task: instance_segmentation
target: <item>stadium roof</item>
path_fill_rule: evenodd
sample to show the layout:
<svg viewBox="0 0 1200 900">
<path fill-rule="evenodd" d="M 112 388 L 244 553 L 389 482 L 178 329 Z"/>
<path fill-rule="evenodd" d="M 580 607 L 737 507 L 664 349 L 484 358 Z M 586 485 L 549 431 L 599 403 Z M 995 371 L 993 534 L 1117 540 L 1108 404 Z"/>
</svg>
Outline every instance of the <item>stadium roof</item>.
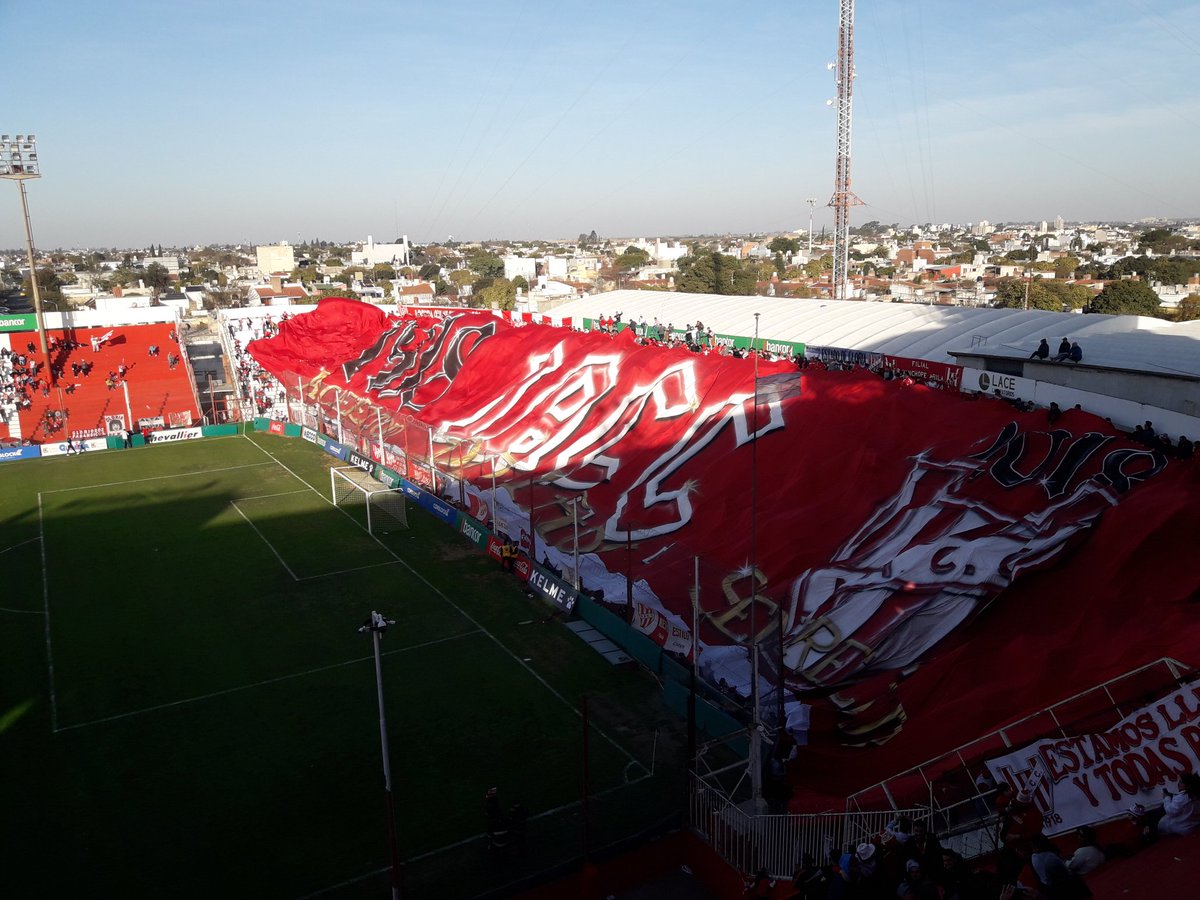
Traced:
<svg viewBox="0 0 1200 900">
<path fill-rule="evenodd" d="M 1200 378 L 1200 321 L 1174 323 L 1148 317 L 938 306 L 895 302 L 889 303 L 620 290 L 586 297 L 558 306 L 547 314 L 551 319 L 594 317 L 622 312 L 624 321 L 641 317 L 680 327 L 698 320 L 718 334 L 753 336 L 755 312 L 761 313 L 759 333 L 762 338 L 885 353 L 890 355 L 954 363 L 954 352 L 1027 358 L 1045 336 L 1054 351 L 1062 336 L 1079 342 L 1088 365 Z"/>
</svg>

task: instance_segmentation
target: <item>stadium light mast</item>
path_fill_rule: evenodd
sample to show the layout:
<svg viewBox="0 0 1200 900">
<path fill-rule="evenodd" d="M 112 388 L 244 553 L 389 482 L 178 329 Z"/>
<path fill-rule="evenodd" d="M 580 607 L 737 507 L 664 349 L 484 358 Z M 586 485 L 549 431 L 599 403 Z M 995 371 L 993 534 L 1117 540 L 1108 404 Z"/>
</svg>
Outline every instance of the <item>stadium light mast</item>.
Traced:
<svg viewBox="0 0 1200 900">
<path fill-rule="evenodd" d="M 18 185 L 27 244 L 27 251 L 35 314 L 35 319 L 41 353 L 46 362 L 51 385 L 58 386 L 48 352 L 40 290 L 37 278 L 33 237 L 27 201 L 25 181 L 32 178 L 40 178 L 40 172 L 35 135 L 16 135 L 14 139 L 5 134 L 0 136 L 0 178 L 16 181 Z"/>
<path fill-rule="evenodd" d="M 855 74 L 853 51 L 854 0 L 840 0 L 837 62 L 829 65 L 836 72 L 837 98 L 829 103 L 836 106 L 837 118 L 837 143 L 834 193 L 828 205 L 834 209 L 833 298 L 839 300 L 847 299 L 849 284 L 848 268 L 849 258 L 849 215 L 851 207 L 864 203 L 851 191 L 851 174 L 852 97 Z"/>
<path fill-rule="evenodd" d="M 807 198 L 805 202 L 810 206 L 810 210 L 807 240 L 807 256 L 811 262 L 813 246 L 813 222 L 815 207 L 818 198 Z"/>
<path fill-rule="evenodd" d="M 390 766 L 390 755 L 387 731 L 382 678 L 380 642 L 382 636 L 395 621 L 385 617 L 374 610 L 358 631 L 362 633 L 369 633 L 372 638 L 377 689 L 382 759 L 391 862 L 391 900 L 400 900 L 402 893 L 403 869 L 399 858 L 395 809 Z"/>
</svg>

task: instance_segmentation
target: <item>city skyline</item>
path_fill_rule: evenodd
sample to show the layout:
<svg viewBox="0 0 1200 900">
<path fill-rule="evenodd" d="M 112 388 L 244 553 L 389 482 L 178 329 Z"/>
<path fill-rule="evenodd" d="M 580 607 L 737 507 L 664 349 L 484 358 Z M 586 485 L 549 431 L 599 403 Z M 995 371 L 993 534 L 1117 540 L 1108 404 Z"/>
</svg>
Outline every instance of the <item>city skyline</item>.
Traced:
<svg viewBox="0 0 1200 900">
<path fill-rule="evenodd" d="M 569 236 L 588 231 L 611 235 L 771 232 L 806 228 L 809 197 L 818 197 L 815 226 L 829 225 L 835 137 L 830 99 L 838 4 L 761 3 L 752 17 L 731 19 L 727 4 L 457 4 L 452 17 L 413 4 L 360 3 L 350 11 L 315 3 L 200 4 L 165 8 L 136 0 L 102 6 L 54 1 L 18 21 L 16 7 L 0 7 L 0 25 L 23 38 L 13 49 L 9 71 L 20 73 L 2 129 L 37 135 L 44 177 L 27 185 L 37 247 L 180 245 L 409 236 L 414 242 Z M 851 222 L 1086 221 L 1200 217 L 1200 180 L 1192 177 L 1192 147 L 1200 136 L 1200 102 L 1190 88 L 1200 74 L 1200 3 L 1015 3 L 997 11 L 931 0 L 857 4 L 854 187 L 868 205 L 854 209 Z M 0 216 L 0 247 L 23 246 L 18 199 L 10 195 Z"/>
</svg>

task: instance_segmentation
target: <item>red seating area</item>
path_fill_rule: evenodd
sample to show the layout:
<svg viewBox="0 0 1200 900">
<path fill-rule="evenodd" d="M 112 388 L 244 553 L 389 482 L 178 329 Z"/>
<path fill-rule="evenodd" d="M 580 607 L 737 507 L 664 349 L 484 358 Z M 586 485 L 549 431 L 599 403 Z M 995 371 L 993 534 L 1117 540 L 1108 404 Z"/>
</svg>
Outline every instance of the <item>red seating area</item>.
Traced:
<svg viewBox="0 0 1200 900">
<path fill-rule="evenodd" d="M 41 443 L 72 438 L 102 437 L 106 432 L 106 417 L 118 415 L 128 418 L 124 391 L 117 377 L 111 389 L 106 383 L 110 375 L 126 365 L 125 382 L 128 386 L 130 422 L 124 424 L 135 427 L 141 418 L 161 418 L 165 426 L 187 424 L 200 419 L 194 388 L 173 324 L 163 323 L 47 330 L 47 342 L 53 344 L 57 338 L 58 348 L 50 350 L 51 364 L 62 368 L 57 386 L 46 397 L 40 387 L 48 381 L 50 365 L 40 369 L 38 389 L 29 391 L 32 407 L 19 412 L 20 434 L 11 433 L 7 424 L 0 420 L 0 439 L 22 439 Z M 23 353 L 33 362 L 43 361 L 35 332 L 8 333 L 7 337 L 13 353 Z M 72 373 L 72 363 L 93 363 L 90 375 Z M 110 337 L 94 352 L 91 341 L 106 334 Z M 67 351 L 65 341 L 76 341 L 80 346 Z M 158 356 L 150 356 L 150 346 L 158 346 Z M 179 358 L 172 369 L 169 357 Z M 30 343 L 36 348 L 31 354 L 27 349 Z"/>
</svg>

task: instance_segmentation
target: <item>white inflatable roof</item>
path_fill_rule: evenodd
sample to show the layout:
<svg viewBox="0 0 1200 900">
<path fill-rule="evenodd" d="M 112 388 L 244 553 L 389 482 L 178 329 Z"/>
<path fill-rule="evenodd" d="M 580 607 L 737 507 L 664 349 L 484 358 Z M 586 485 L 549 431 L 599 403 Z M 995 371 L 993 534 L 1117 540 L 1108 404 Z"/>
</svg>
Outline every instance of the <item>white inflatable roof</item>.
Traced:
<svg viewBox="0 0 1200 900">
<path fill-rule="evenodd" d="M 1085 364 L 1200 378 L 1200 321 L 1177 324 L 1149 317 L 1078 314 L 1004 309 L 983 309 L 899 303 L 711 295 L 629 290 L 621 290 L 581 298 L 553 309 L 547 315 L 551 320 L 593 318 L 623 313 L 623 321 L 642 318 L 680 327 L 699 321 L 718 334 L 752 336 L 755 332 L 754 313 L 760 313 L 759 334 L 762 338 L 853 349 L 942 362 L 955 362 L 952 352 L 977 352 L 996 356 L 1028 357 L 1044 336 L 1054 351 L 1063 337 L 1080 342 Z"/>
</svg>

